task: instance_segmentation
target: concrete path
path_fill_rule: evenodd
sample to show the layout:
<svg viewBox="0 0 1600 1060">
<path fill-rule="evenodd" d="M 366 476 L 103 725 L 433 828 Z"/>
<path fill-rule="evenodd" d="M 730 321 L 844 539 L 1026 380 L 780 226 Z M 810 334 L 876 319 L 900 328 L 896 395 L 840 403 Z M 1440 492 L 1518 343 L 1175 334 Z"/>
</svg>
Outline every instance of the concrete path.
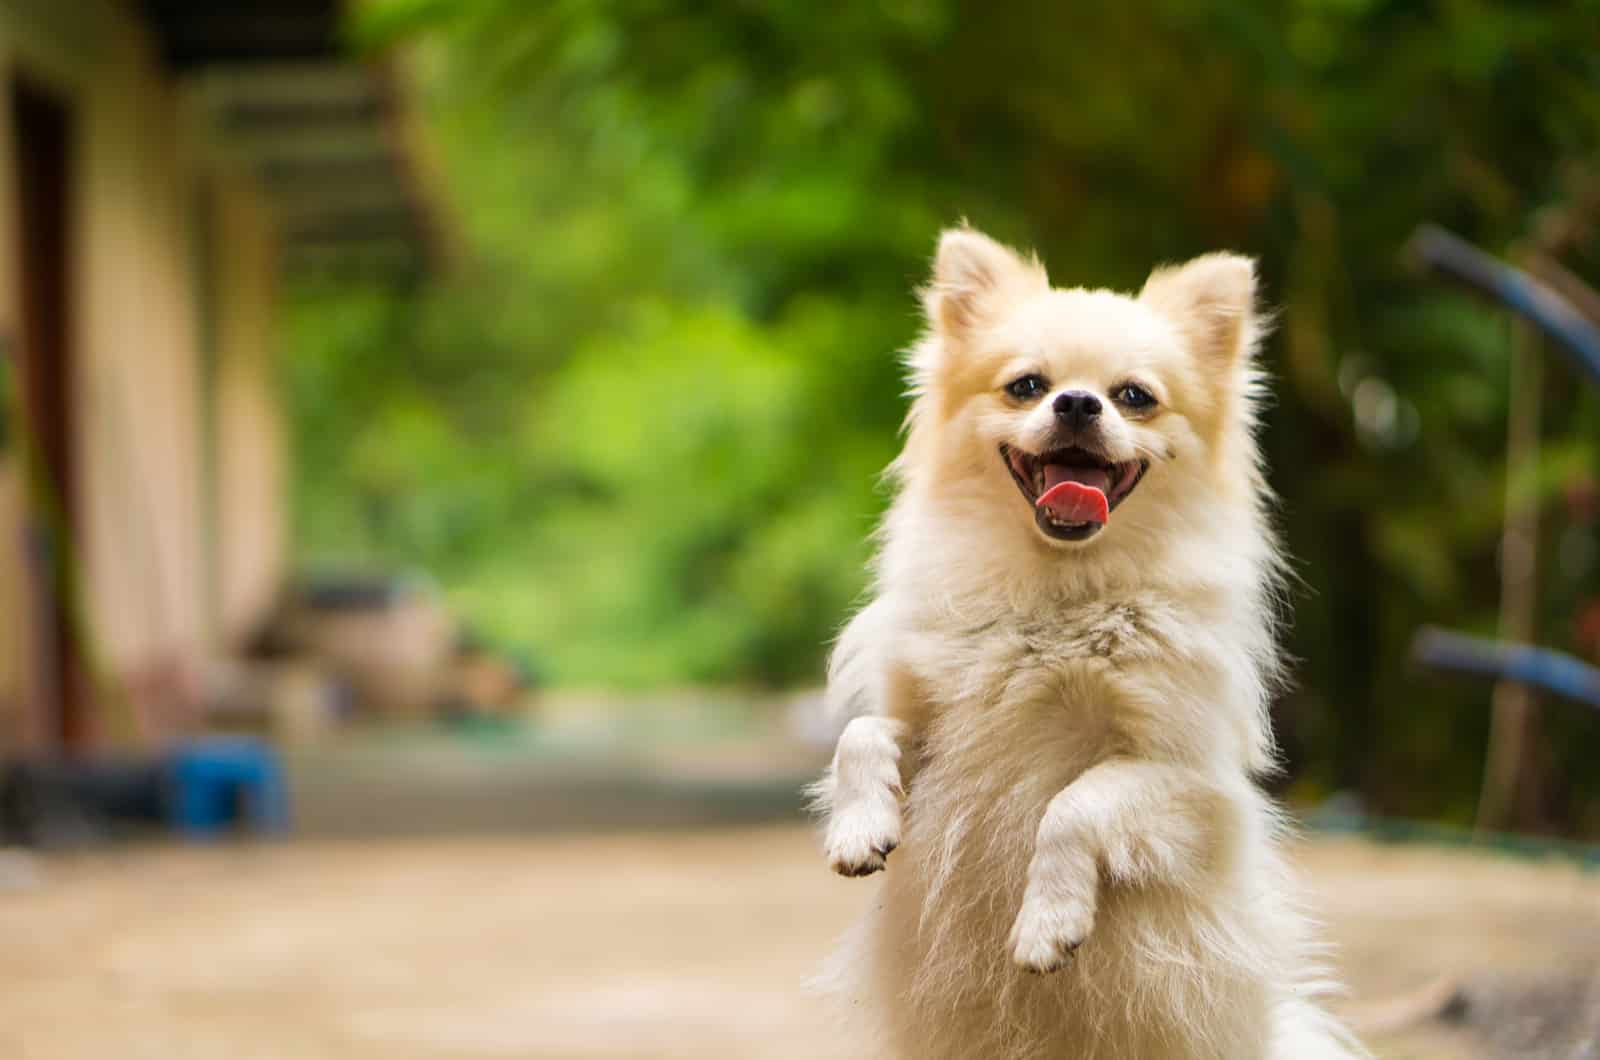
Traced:
<svg viewBox="0 0 1600 1060">
<path fill-rule="evenodd" d="M 149 848 L 45 861 L 0 880 L 0 1056 L 14 1060 L 467 1060 L 516 1057 L 520 1060 L 818 1060 L 849 1056 L 802 993 L 800 984 L 872 892 L 872 882 L 839 880 L 826 872 L 807 828 L 785 825 L 754 828 L 531 838 L 437 838 Z M 1599 1029 L 1600 875 L 1458 853 L 1323 839 L 1300 857 L 1331 925 L 1363 1021 L 1392 1029 L 1373 1039 L 1385 1058 L 1509 1056 L 1573 1059 L 1600 1054 L 1581 1037 Z M 1415 1020 L 1419 1009 L 1443 1010 L 1447 1019 Z"/>
</svg>

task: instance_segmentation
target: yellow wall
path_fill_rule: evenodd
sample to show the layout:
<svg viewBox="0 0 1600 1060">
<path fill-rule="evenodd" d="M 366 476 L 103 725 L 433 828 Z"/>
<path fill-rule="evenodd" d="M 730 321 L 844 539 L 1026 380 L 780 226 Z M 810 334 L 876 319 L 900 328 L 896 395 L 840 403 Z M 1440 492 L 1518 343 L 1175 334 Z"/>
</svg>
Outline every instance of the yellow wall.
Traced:
<svg viewBox="0 0 1600 1060">
<path fill-rule="evenodd" d="M 92 654 L 114 691 L 141 687 L 152 673 L 178 671 L 196 680 L 222 639 L 255 623 L 283 567 L 280 425 L 270 380 L 271 238 L 250 188 L 223 173 L 215 176 L 215 236 L 222 257 L 208 286 L 218 295 L 213 312 L 217 342 L 217 523 L 224 531 L 216 552 L 217 585 L 208 585 L 201 313 L 195 218 L 200 165 L 190 154 L 175 87 L 159 68 L 152 43 L 132 16 L 138 7 L 104 0 L 0 0 L 0 85 L 18 68 L 58 90 L 73 106 L 77 134 L 73 281 L 78 526 Z M 19 534 L 6 471 L 0 467 L 0 695 L 0 749 L 25 737 L 17 704 L 27 697 L 27 632 L 19 618 Z M 0 118 L 0 331 L 17 335 L 11 141 Z M 126 734 L 128 718 L 105 718 L 104 732 Z"/>
</svg>

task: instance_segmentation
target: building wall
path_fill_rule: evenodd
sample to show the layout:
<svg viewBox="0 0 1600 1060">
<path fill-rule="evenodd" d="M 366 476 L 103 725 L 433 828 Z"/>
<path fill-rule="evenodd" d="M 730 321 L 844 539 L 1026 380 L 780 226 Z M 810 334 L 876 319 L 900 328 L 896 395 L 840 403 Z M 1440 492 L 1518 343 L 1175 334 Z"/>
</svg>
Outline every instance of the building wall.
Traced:
<svg viewBox="0 0 1600 1060">
<path fill-rule="evenodd" d="M 286 572 L 288 541 L 284 505 L 287 494 L 286 433 L 275 377 L 273 317 L 276 272 L 272 228 L 256 197 L 237 181 L 218 180 L 213 219 L 219 245 L 230 252 L 218 256 L 216 312 L 215 424 L 216 618 L 223 648 L 234 648 L 254 633 L 275 601 Z"/>
<path fill-rule="evenodd" d="M 0 555 L 0 750 L 33 742 L 27 732 L 29 719 L 22 712 L 24 691 L 22 611 L 25 605 L 19 559 L 15 545 L 20 536 L 20 480 L 13 463 L 9 458 L 0 455 L 0 533 L 7 554 Z"/>
<path fill-rule="evenodd" d="M 271 237 L 243 182 L 217 175 L 216 276 L 199 277 L 196 214 L 202 166 L 190 153 L 177 93 L 130 5 L 103 0 L 0 0 L 0 84 L 19 68 L 66 96 L 75 111 L 74 315 L 78 536 L 90 654 L 102 688 L 100 730 L 111 740 L 154 737 L 180 721 L 161 711 L 196 687 L 222 635 L 250 624 L 282 567 L 279 429 L 269 370 Z M 0 616 L 0 682 L 0 742 L 27 742 L 31 648 L 23 609 L 16 606 L 22 574 L 14 470 L 0 469 Z M 0 334 L 16 335 L 18 317 L 13 246 L 12 142 L 0 124 Z M 207 451 L 202 320 L 215 321 L 216 449 Z M 205 480 L 210 468 L 219 472 L 216 487 Z M 211 523 L 229 531 L 214 540 Z"/>
<path fill-rule="evenodd" d="M 20 475 L 13 447 L 0 447 L 0 749 L 26 743 L 26 719 L 23 714 L 25 637 L 22 614 L 25 603 L 19 545 L 21 534 Z M 9 247 L 13 238 L 15 189 L 13 185 L 11 113 L 9 107 L 0 107 L 0 344 L 9 345 L 19 329 L 17 305 L 17 274 Z M 15 433 L 17 412 L 8 393 L 0 393 L 0 400 L 7 403 L 0 411 Z M 9 70 L 5 23 L 0 21 L 0 72 Z M 0 347 L 0 356 L 14 356 L 16 351 Z M 14 381 L 15 365 L 9 366 Z"/>
</svg>

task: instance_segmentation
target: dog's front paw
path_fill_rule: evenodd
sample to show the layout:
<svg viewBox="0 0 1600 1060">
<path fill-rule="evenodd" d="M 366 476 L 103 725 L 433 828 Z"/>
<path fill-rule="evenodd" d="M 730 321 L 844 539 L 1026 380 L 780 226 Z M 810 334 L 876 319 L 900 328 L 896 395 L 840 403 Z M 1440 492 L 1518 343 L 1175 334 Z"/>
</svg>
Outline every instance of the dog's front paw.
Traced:
<svg viewBox="0 0 1600 1060">
<path fill-rule="evenodd" d="M 901 835 L 901 802 L 905 794 L 899 769 L 901 724 L 883 717 L 865 716 L 852 720 L 841 735 L 828 777 L 822 786 L 823 797 L 830 810 L 824 844 L 829 863 L 836 872 L 848 876 L 866 876 L 883 869 L 887 855 L 899 844 Z"/>
<path fill-rule="evenodd" d="M 1092 931 L 1095 919 L 1095 903 L 1092 889 L 1087 897 L 1062 894 L 1047 895 L 1044 889 L 1031 881 L 1010 935 L 1010 943 L 1015 963 L 1026 971 L 1042 974 L 1052 973 L 1064 967 Z"/>
<path fill-rule="evenodd" d="M 824 844 L 829 864 L 836 873 L 851 877 L 866 876 L 883 869 L 888 855 L 898 846 L 900 839 L 900 813 L 897 794 L 887 791 L 884 797 L 868 800 L 864 799 L 836 809 L 830 818 Z"/>
</svg>

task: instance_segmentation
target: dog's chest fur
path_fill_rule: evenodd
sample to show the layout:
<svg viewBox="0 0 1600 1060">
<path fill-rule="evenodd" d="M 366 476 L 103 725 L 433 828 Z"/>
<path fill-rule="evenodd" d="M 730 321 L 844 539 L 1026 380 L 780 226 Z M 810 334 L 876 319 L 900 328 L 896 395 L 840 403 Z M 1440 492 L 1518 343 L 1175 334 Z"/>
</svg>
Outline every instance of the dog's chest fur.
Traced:
<svg viewBox="0 0 1600 1060">
<path fill-rule="evenodd" d="M 1121 1011 L 1097 995 L 1112 984 L 1129 985 L 1139 973 L 1121 964 L 1142 949 L 1148 902 L 1139 895 L 1108 893 L 1096 944 L 1079 957 L 1076 966 L 1045 981 L 1022 975 L 1010 963 L 1006 936 L 1022 898 L 1038 825 L 1050 800 L 1093 764 L 1120 750 L 1120 685 L 1132 670 L 1170 664 L 1181 640 L 1186 657 L 1194 653 L 1193 638 L 1173 631 L 1193 629 L 1196 619 L 1170 598 L 1147 594 L 1084 602 L 1053 612 L 1008 616 L 912 635 L 906 658 L 927 698 L 914 776 L 908 793 L 903 843 L 889 869 L 890 905 L 885 919 L 912 1007 L 929 1013 L 954 1008 L 972 1011 L 970 1031 L 1000 1055 L 1012 1055 L 1011 1034 L 1048 1040 L 1071 1028 L 1090 1035 L 1094 1013 Z"/>
<path fill-rule="evenodd" d="M 1064 768 L 1078 762 L 1078 772 L 1106 752 L 1116 725 L 1118 676 L 1131 668 L 1153 663 L 1174 653 L 1167 634 L 1179 617 L 1172 602 L 1152 594 L 1083 601 L 1026 613 L 999 614 L 964 623 L 927 624 L 907 638 L 902 656 L 922 692 L 925 720 L 922 767 L 952 766 L 969 757 L 990 771 L 1009 754 L 1044 766 L 1042 780 L 1059 781 Z"/>
</svg>

